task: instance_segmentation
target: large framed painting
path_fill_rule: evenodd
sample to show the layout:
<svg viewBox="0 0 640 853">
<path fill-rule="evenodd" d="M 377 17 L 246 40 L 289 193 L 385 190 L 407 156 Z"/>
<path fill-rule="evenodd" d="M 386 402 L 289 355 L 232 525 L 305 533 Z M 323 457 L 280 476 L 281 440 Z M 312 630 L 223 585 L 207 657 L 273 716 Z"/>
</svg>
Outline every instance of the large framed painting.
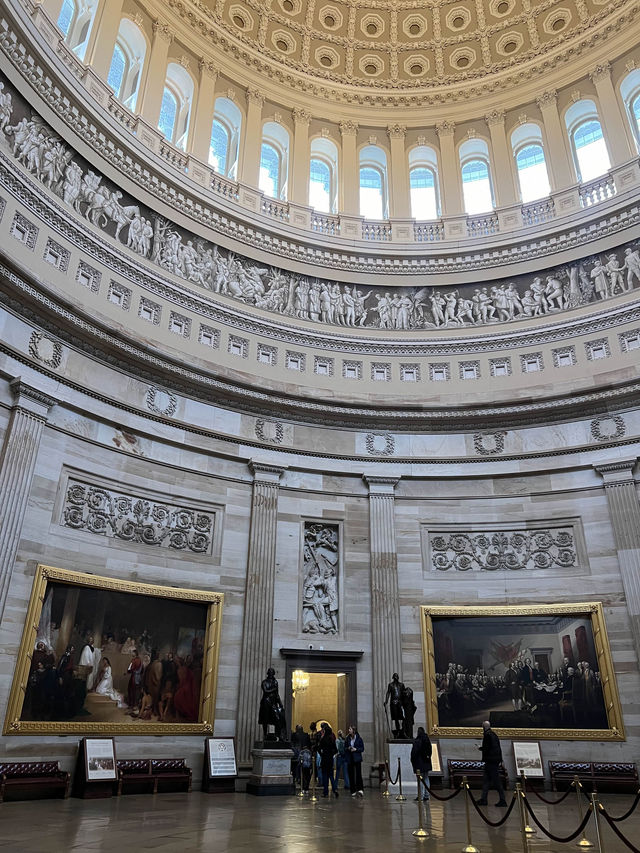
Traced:
<svg viewBox="0 0 640 853">
<path fill-rule="evenodd" d="M 213 728 L 223 597 L 222 593 L 143 584 L 39 565 L 36 571 L 5 720 L 4 735 L 55 734 L 212 734 Z"/>
<path fill-rule="evenodd" d="M 488 720 L 501 736 L 520 738 L 625 740 L 621 710 L 601 602 L 555 605 L 488 607 L 422 607 L 422 625 L 425 692 L 430 733 L 442 737 L 478 737 L 483 720 Z"/>
</svg>

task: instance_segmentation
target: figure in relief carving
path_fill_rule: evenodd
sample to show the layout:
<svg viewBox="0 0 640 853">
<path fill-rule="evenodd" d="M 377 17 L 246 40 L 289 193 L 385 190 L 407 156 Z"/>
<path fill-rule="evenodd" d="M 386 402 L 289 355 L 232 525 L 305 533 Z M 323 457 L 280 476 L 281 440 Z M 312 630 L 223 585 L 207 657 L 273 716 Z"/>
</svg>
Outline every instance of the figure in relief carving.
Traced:
<svg viewBox="0 0 640 853">
<path fill-rule="evenodd" d="M 609 295 L 609 280 L 607 276 L 607 271 L 605 267 L 599 259 L 596 260 L 590 274 L 595 284 L 595 293 L 602 299 L 606 299 Z"/>
<path fill-rule="evenodd" d="M 0 138 L 4 139 L 5 135 L 4 132 L 11 118 L 12 110 L 12 100 L 11 96 L 8 92 L 4 92 L 4 84 L 0 82 Z"/>
<path fill-rule="evenodd" d="M 640 284 L 640 255 L 637 250 L 632 250 L 629 246 L 625 250 L 625 263 L 623 269 L 627 269 L 627 290 L 631 290 L 633 287 L 633 278 L 635 277 Z"/>
<path fill-rule="evenodd" d="M 433 320 L 436 326 L 444 325 L 445 321 L 443 309 L 445 305 L 445 301 L 440 293 L 437 291 L 431 295 L 430 300 L 432 308 L 432 312 Z"/>
<path fill-rule="evenodd" d="M 394 673 L 387 687 L 384 701 L 385 711 L 389 705 L 390 716 L 393 723 L 393 727 L 392 731 L 395 738 L 399 738 L 403 737 L 404 727 L 404 711 L 402 701 L 403 693 L 405 690 L 405 686 L 399 679 L 398 673 Z"/>
<path fill-rule="evenodd" d="M 616 255 L 612 253 L 607 256 L 608 263 L 604 266 L 609 275 L 610 281 L 610 295 L 613 296 L 618 292 L 622 293 L 625 289 L 624 285 L 623 272 L 624 268 L 620 266 Z"/>
<path fill-rule="evenodd" d="M 279 694 L 278 682 L 273 668 L 269 668 L 261 685 L 262 695 L 260 703 L 258 723 L 262 726 L 264 742 L 268 740 L 268 728 L 271 724 L 275 730 L 275 740 L 280 741 L 286 741 L 286 722 L 283 704 Z"/>
<path fill-rule="evenodd" d="M 62 193 L 63 201 L 67 204 L 75 207 L 75 200 L 79 197 L 81 190 L 83 172 L 79 165 L 75 161 L 71 161 L 65 169 L 62 187 Z"/>
<path fill-rule="evenodd" d="M 547 276 L 547 283 L 545 289 L 545 295 L 549 309 L 552 310 L 560 310 L 564 307 L 563 302 L 563 286 L 559 279 L 553 276 Z"/>
<path fill-rule="evenodd" d="M 304 562 L 304 574 L 302 604 L 302 632 L 307 633 L 337 634 L 339 629 L 338 618 L 339 607 L 337 570 L 338 566 L 338 526 L 308 523 L 305 526 L 303 556 Z"/>
</svg>

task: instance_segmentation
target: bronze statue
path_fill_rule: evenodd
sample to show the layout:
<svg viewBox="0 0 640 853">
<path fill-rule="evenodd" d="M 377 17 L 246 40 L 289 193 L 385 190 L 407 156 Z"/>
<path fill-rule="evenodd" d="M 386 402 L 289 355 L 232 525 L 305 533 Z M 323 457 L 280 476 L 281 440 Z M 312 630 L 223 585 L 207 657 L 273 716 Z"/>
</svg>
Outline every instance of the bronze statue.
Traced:
<svg viewBox="0 0 640 853">
<path fill-rule="evenodd" d="M 263 740 L 268 741 L 268 726 L 273 725 L 275 729 L 275 739 L 279 741 L 286 741 L 286 724 L 285 713 L 282 701 L 279 695 L 278 682 L 273 668 L 268 668 L 266 678 L 261 682 L 262 696 L 260 703 L 258 723 L 263 727 Z"/>
<path fill-rule="evenodd" d="M 415 714 L 417 709 L 413 697 L 413 689 L 407 686 L 403 688 L 401 698 L 404 715 L 404 738 L 413 740 L 413 731 Z"/>
<path fill-rule="evenodd" d="M 404 715 L 402 701 L 402 695 L 405 688 L 404 684 L 400 682 L 398 673 L 393 673 L 392 680 L 388 685 L 384 701 L 385 709 L 390 702 L 390 715 L 394 725 L 393 730 L 393 737 L 398 738 L 403 738 L 403 725 Z"/>
</svg>

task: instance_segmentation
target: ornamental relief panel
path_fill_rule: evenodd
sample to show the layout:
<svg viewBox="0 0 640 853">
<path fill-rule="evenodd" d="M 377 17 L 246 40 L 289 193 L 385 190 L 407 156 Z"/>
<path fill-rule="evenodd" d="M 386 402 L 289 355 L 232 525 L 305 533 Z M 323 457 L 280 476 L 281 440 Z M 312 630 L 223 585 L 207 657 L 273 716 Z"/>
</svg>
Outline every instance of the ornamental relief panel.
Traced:
<svg viewBox="0 0 640 853">
<path fill-rule="evenodd" d="M 211 554 L 215 529 L 215 512 L 181 506 L 175 503 L 158 501 L 136 495 L 126 490 L 116 489 L 70 478 L 67 484 L 60 523 L 64 526 L 127 542 L 201 554 Z"/>
<path fill-rule="evenodd" d="M 640 243 L 630 242 L 604 254 L 594 255 L 568 265 L 543 269 L 536 275 L 529 274 L 489 281 L 479 286 L 438 286 L 437 281 L 423 286 L 363 287 L 310 277 L 258 263 L 207 241 L 153 212 L 98 173 L 48 127 L 6 82 L 1 109 L 0 150 L 10 155 L 73 211 L 137 256 L 196 287 L 278 315 L 336 327 L 393 330 L 400 332 L 500 325 L 514 321 L 546 316 L 614 297 L 640 287 Z"/>
<path fill-rule="evenodd" d="M 337 635 L 340 629 L 339 598 L 339 584 L 341 580 L 341 568 L 339 535 L 340 531 L 339 525 L 306 520 L 303 524 L 303 541 L 301 623 L 303 633 Z"/>
</svg>

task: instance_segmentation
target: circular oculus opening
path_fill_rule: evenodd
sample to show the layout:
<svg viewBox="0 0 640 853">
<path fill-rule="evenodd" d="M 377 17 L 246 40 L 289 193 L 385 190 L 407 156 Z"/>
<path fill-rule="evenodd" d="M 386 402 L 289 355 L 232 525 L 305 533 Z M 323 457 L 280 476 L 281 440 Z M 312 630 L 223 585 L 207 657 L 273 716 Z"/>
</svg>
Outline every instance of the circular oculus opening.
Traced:
<svg viewBox="0 0 640 853">
<path fill-rule="evenodd" d="M 366 31 L 368 35 L 373 35 L 377 34 L 378 30 L 377 24 L 373 23 L 369 23 L 366 27 Z"/>
<path fill-rule="evenodd" d="M 324 18 L 324 23 L 326 26 L 331 28 L 335 26 L 336 22 L 335 18 L 333 16 L 329 15 Z"/>
<path fill-rule="evenodd" d="M 497 12 L 501 14 L 506 14 L 509 10 L 509 4 L 506 2 L 502 2 L 498 4 L 497 8 Z"/>
<path fill-rule="evenodd" d="M 276 43 L 277 48 L 282 51 L 287 51 L 289 46 L 288 45 L 285 41 L 280 39 Z"/>
<path fill-rule="evenodd" d="M 376 66 L 372 64 L 367 64 L 365 67 L 365 73 L 372 75 L 377 73 L 378 70 Z"/>
<path fill-rule="evenodd" d="M 328 56 L 324 55 L 326 56 L 321 56 L 319 62 L 325 67 L 330 67 L 332 64 L 332 59 Z"/>
<path fill-rule="evenodd" d="M 245 27 L 245 23 L 244 19 L 237 15 L 236 15 L 234 16 L 233 17 L 233 22 L 237 27 L 242 29 Z"/>
<path fill-rule="evenodd" d="M 462 68 L 466 67 L 469 65 L 470 61 L 469 57 L 465 56 L 462 56 L 457 59 L 456 63 L 457 67 Z"/>
<path fill-rule="evenodd" d="M 566 26 L 566 20 L 563 18 L 558 18 L 553 22 L 552 27 L 553 31 L 558 31 L 562 29 Z"/>
<path fill-rule="evenodd" d="M 462 28 L 465 24 L 465 19 L 461 16 L 457 16 L 453 21 L 453 27 L 457 29 Z"/>
<path fill-rule="evenodd" d="M 283 9 L 288 12 L 290 12 L 294 10 L 294 3 L 290 0 L 283 0 L 282 5 Z"/>
<path fill-rule="evenodd" d="M 422 73 L 423 71 L 423 66 L 419 64 L 413 64 L 410 68 L 410 73 L 414 75 L 418 75 Z"/>
<path fill-rule="evenodd" d="M 409 33 L 412 35 L 418 35 L 421 33 L 422 29 L 420 25 L 416 23 L 414 23 L 410 25 L 409 29 Z"/>
<path fill-rule="evenodd" d="M 517 44 L 515 41 L 511 41 L 507 43 L 503 46 L 503 48 L 504 52 L 509 53 L 514 52 L 517 48 Z"/>
</svg>

